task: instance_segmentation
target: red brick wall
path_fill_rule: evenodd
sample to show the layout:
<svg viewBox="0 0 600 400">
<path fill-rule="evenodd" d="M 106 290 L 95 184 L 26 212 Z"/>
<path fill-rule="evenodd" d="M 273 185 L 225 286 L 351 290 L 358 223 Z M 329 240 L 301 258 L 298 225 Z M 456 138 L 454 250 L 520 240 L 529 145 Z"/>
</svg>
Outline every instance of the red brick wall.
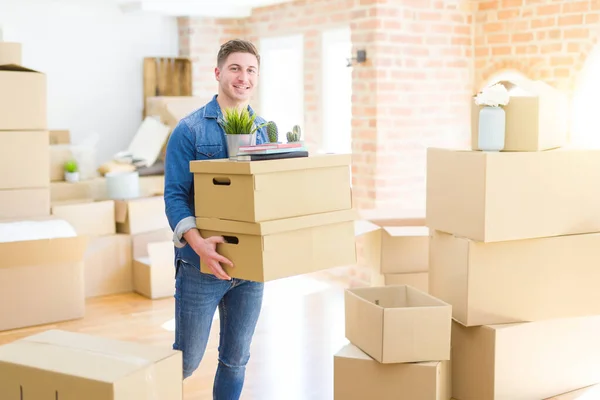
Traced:
<svg viewBox="0 0 600 400">
<path fill-rule="evenodd" d="M 515 70 L 532 79 L 541 79 L 562 90 L 572 91 L 576 84 L 578 74 L 590 52 L 596 43 L 600 25 L 600 0 L 579 1 L 575 0 L 543 1 L 533 0 L 478 1 L 475 19 L 475 85 L 477 89 L 500 71 Z"/>
</svg>

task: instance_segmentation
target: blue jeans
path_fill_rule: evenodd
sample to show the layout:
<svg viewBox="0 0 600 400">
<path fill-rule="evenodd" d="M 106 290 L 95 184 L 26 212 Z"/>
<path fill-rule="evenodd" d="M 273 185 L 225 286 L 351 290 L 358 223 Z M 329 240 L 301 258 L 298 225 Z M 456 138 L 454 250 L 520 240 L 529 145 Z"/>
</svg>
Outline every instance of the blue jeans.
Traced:
<svg viewBox="0 0 600 400">
<path fill-rule="evenodd" d="M 207 344 L 215 311 L 218 306 L 220 318 L 220 337 L 218 363 L 213 390 L 213 400 L 239 400 L 244 382 L 246 365 L 250 356 L 250 347 L 262 304 L 264 283 L 235 279 L 231 281 L 221 280 L 210 274 L 203 273 L 193 266 L 185 262 L 179 262 L 176 274 L 175 338 L 174 349 L 182 351 L 184 379 L 189 377 L 198 367 L 203 357 Z"/>
</svg>

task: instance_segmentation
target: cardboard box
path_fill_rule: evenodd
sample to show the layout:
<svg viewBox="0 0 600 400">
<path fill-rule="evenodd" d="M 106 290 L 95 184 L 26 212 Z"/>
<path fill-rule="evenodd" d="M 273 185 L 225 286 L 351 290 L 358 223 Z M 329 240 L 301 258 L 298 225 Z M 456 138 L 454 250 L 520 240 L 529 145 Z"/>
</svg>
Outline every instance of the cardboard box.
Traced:
<svg viewBox="0 0 600 400">
<path fill-rule="evenodd" d="M 493 243 L 481 243 L 439 232 L 433 232 L 431 244 L 430 294 L 453 305 L 453 318 L 467 326 L 519 322 L 600 314 L 600 293 L 597 289 L 597 284 L 600 280 L 600 253 L 600 233 L 564 236 Z"/>
<path fill-rule="evenodd" d="M 133 261 L 131 236 L 123 234 L 112 234 L 105 236 L 99 236 L 91 238 L 85 254 L 84 265 L 85 263 L 85 292 L 86 298 L 100 296 L 115 294 L 133 292 L 133 272 L 132 265 Z"/>
<path fill-rule="evenodd" d="M 444 361 L 450 359 L 450 337 L 452 306 L 410 286 L 404 285 L 393 286 L 354 288 L 345 290 L 345 335 L 348 340 L 377 361 L 383 363 L 401 363 L 427 361 Z"/>
<path fill-rule="evenodd" d="M 237 162 L 226 159 L 195 161 L 190 162 L 190 170 L 194 174 L 195 202 L 195 213 L 197 217 L 216 218 L 246 222 L 260 222 L 351 209 L 350 166 L 350 155 L 323 155 L 301 158 L 274 160 L 262 162 Z"/>
<path fill-rule="evenodd" d="M 47 239 L 0 242 L 0 304 L 5 305 L 0 320 L 0 331 L 32 326 L 80 318 L 84 316 L 85 307 L 84 284 L 84 268 L 83 261 L 88 242 L 87 237 L 61 237 Z"/>
<path fill-rule="evenodd" d="M 44 332 L 18 340 L 0 347 L 0 397 L 4 399 L 59 399 L 118 400 L 149 399 L 158 400 L 182 400 L 182 353 L 164 346 L 159 347 L 57 330 L 49 330 Z"/>
<path fill-rule="evenodd" d="M 206 98 L 202 97 L 186 96 L 158 96 L 156 97 L 146 97 L 146 103 L 145 116 L 150 116 L 157 117 L 159 121 L 168 126 L 172 130 L 182 118 L 202 107 L 206 104 Z"/>
<path fill-rule="evenodd" d="M 115 210 L 115 205 L 113 200 L 102 201 L 94 202 L 93 201 L 63 204 L 54 204 L 52 207 L 52 214 L 59 218 L 66 220 L 74 227 L 78 235 L 87 236 L 94 236 L 113 235 L 116 233 Z"/>
<path fill-rule="evenodd" d="M 365 274 L 369 277 L 367 279 L 370 285 L 379 285 L 384 281 L 380 275 L 381 255 L 381 238 L 382 236 L 380 227 L 366 220 L 357 220 L 355 223 L 355 235 L 357 262 L 357 267 L 365 270 Z"/>
<path fill-rule="evenodd" d="M 451 400 L 451 366 L 450 361 L 438 361 L 415 363 L 382 364 L 373 359 L 352 344 L 347 344 L 334 355 L 334 398 L 342 400 L 364 400 L 368 399 L 387 400 L 407 399 L 414 400 Z"/>
<path fill-rule="evenodd" d="M 70 131 L 68 130 L 50 130 L 49 133 L 49 144 L 52 145 L 70 144 L 71 142 L 70 135 Z"/>
<path fill-rule="evenodd" d="M 411 286 L 425 293 L 429 293 L 429 272 L 421 272 L 419 273 L 406 273 L 384 274 L 384 283 L 386 286 L 397 285 L 406 285 Z"/>
<path fill-rule="evenodd" d="M 381 273 L 387 274 L 424 272 L 428 271 L 429 257 L 429 229 L 424 226 L 383 226 L 382 231 L 381 266 Z"/>
<path fill-rule="evenodd" d="M 0 189 L 48 188 L 50 184 L 49 153 L 48 131 L 0 131 Z"/>
<path fill-rule="evenodd" d="M 77 201 L 82 202 L 87 201 L 91 201 L 95 199 L 90 181 L 81 181 L 77 182 L 50 182 L 50 199 L 53 204 L 68 201 Z"/>
<path fill-rule="evenodd" d="M 174 245 L 172 240 L 173 232 L 169 229 L 166 228 L 139 234 L 132 236 L 133 261 L 133 281 L 134 291 L 150 299 L 156 299 L 173 296 L 175 289 Z"/>
<path fill-rule="evenodd" d="M 22 65 L 22 47 L 21 43 L 9 42 L 3 42 L 0 37 L 0 65 L 10 65 L 8 64 L 17 65 Z"/>
<path fill-rule="evenodd" d="M 453 398 L 464 400 L 519 400 L 544 399 L 591 385 L 600 382 L 600 316 L 551 320 L 517 324 L 488 325 L 480 327 L 465 327 L 456 322 L 452 322 L 452 382 Z"/>
<path fill-rule="evenodd" d="M 356 257 L 354 227 L 355 211 L 346 210 L 257 223 L 253 223 L 204 218 L 196 218 L 201 237 L 224 236 L 227 243 L 217 245 L 217 252 L 232 261 L 235 267 L 224 266 L 225 272 L 235 278 L 264 282 L 308 273 L 336 267 L 355 265 Z M 201 261 L 201 271 L 207 273 L 213 272 Z"/>
<path fill-rule="evenodd" d="M 164 197 L 159 196 L 141 198 L 126 200 L 115 200 L 115 220 L 117 224 L 117 232 L 122 233 L 127 233 L 133 235 L 140 233 L 149 232 L 170 227 L 166 216 L 165 209 Z"/>
<path fill-rule="evenodd" d="M 49 216 L 51 211 L 50 200 L 50 190 L 47 188 L 30 189 L 0 190 L 0 220 L 23 218 L 44 217 Z"/>
<path fill-rule="evenodd" d="M 541 151 L 561 147 L 567 144 L 568 131 L 569 103 L 567 95 L 543 82 L 523 79 L 524 80 L 502 81 L 509 91 L 510 99 L 508 104 L 503 108 L 505 112 L 505 142 L 504 151 Z M 473 100 L 471 104 L 471 139 L 473 151 L 478 149 L 479 121 L 479 114 L 481 107 L 476 105 Z"/>
<path fill-rule="evenodd" d="M 597 209 L 600 198 L 600 186 L 589 184 L 600 180 L 600 149 L 590 150 L 571 150 L 561 149 L 538 152 L 476 152 L 429 148 L 428 152 L 427 169 L 427 227 L 482 242 L 493 242 L 596 232 L 600 232 L 600 214 Z"/>
<path fill-rule="evenodd" d="M 29 131 L 34 130 L 47 130 L 47 88 L 46 75 L 40 72 L 17 65 L 0 65 L 0 106 L 0 130 L 25 130 Z"/>
</svg>

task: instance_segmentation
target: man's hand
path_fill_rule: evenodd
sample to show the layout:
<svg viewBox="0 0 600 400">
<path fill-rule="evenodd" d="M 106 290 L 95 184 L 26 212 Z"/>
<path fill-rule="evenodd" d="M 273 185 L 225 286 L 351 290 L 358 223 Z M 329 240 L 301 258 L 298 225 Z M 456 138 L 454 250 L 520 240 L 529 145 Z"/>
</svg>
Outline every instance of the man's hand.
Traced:
<svg viewBox="0 0 600 400">
<path fill-rule="evenodd" d="M 198 229 L 191 229 L 183 235 L 188 243 L 200 257 L 201 261 L 205 263 L 216 277 L 225 280 L 231 280 L 231 277 L 226 274 L 220 263 L 226 264 L 233 267 L 233 263 L 228 259 L 216 252 L 216 245 L 219 243 L 225 243 L 224 237 L 219 236 L 215 236 L 204 239 L 200 235 Z"/>
</svg>

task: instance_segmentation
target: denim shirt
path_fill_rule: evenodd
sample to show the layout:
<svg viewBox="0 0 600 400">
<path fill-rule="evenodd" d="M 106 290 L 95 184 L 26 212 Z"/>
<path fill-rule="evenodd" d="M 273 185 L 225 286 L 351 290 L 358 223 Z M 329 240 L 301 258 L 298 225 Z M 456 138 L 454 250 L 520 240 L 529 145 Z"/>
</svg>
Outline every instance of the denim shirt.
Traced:
<svg viewBox="0 0 600 400">
<path fill-rule="evenodd" d="M 196 228 L 194 204 L 195 193 L 193 175 L 190 171 L 190 161 L 228 158 L 227 140 L 224 131 L 219 122 L 222 118 L 222 112 L 215 96 L 209 103 L 180 120 L 172 132 L 168 141 L 165 160 L 165 180 L 164 195 L 166 215 L 170 226 L 173 231 L 173 239 L 175 247 L 175 266 L 183 261 L 199 269 L 200 265 L 199 257 L 183 238 L 183 234 L 189 230 Z M 266 128 L 257 129 L 256 140 L 257 144 L 268 142 Z M 267 122 L 262 118 L 257 116 L 254 122 L 258 125 Z M 250 114 L 254 115 L 252 108 L 248 107 Z"/>
</svg>

